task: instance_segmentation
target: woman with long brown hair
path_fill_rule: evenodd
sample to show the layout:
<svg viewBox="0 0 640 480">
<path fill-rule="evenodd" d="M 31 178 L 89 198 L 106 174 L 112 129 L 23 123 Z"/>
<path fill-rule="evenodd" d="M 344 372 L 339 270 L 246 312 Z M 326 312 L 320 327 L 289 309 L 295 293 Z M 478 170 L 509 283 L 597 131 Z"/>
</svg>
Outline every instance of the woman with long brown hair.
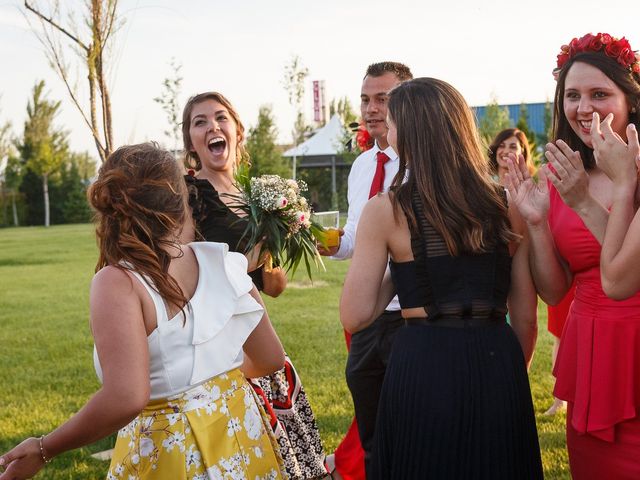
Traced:
<svg viewBox="0 0 640 480">
<path fill-rule="evenodd" d="M 103 386 L 76 415 L 55 430 L 40 437 L 27 439 L 0 458 L 0 465 L 4 467 L 0 480 L 31 478 L 54 457 L 70 449 L 82 447 L 119 430 L 107 479 L 124 478 L 171 480 L 178 478 L 222 478 L 222 474 L 242 478 L 282 478 L 277 445 L 256 397 L 244 376 L 264 375 L 280 368 L 284 361 L 283 350 L 264 309 L 260 297 L 246 273 L 246 259 L 243 255 L 228 252 L 226 245 L 210 243 L 181 244 L 179 238 L 188 213 L 186 190 L 180 167 L 171 154 L 149 143 L 121 147 L 107 158 L 89 192 L 89 200 L 96 213 L 99 258 L 90 293 L 90 324 L 95 343 L 94 364 Z"/>
<path fill-rule="evenodd" d="M 234 174 L 239 165 L 249 160 L 244 147 L 244 127 L 237 112 L 227 98 L 217 92 L 206 92 L 191 97 L 184 108 L 182 130 L 187 163 L 190 170 L 185 179 L 188 186 L 194 231 L 189 232 L 190 238 L 227 243 L 232 251 L 244 252 L 249 259 L 248 272 L 258 289 L 269 296 L 276 297 L 284 291 L 287 282 L 285 272 L 279 267 L 267 268 L 257 254 L 259 246 L 250 252 L 246 251 L 244 233 L 246 222 L 241 213 L 234 208 L 239 191 L 235 183 Z M 311 407 L 297 372 L 287 355 L 284 368 L 266 377 L 254 378 L 250 380 L 270 416 L 270 421 L 277 438 L 288 475 L 295 480 L 303 480 L 324 477 L 326 473 L 322 443 Z"/>
<path fill-rule="evenodd" d="M 406 324 L 397 334 L 390 357 L 380 399 L 372 462 L 373 479 L 412 479 L 435 478 L 460 479 L 542 479 L 541 462 L 526 365 L 533 352 L 534 329 L 521 323 L 520 311 L 528 269 L 514 267 L 527 262 L 526 238 L 518 244 L 519 237 L 512 230 L 504 189 L 494 181 L 479 142 L 473 115 L 463 98 L 451 85 L 433 78 L 420 78 L 404 83 L 392 90 L 389 97 L 388 140 L 400 156 L 400 169 L 389 194 L 379 194 L 367 203 L 358 226 L 355 253 L 347 276 L 340 305 L 341 320 L 348 331 L 355 332 L 367 326 L 396 290 Z M 506 323 L 507 301 L 511 308 L 511 326 Z M 384 275 L 389 262 L 390 278 Z"/>
<path fill-rule="evenodd" d="M 508 171 L 508 166 L 507 161 L 509 154 L 522 155 L 531 174 L 535 174 L 536 168 L 534 163 L 530 144 L 525 133 L 521 130 L 517 128 L 509 128 L 501 131 L 496 135 L 489 147 L 488 154 L 491 167 L 496 180 L 498 180 L 500 184 L 504 184 L 503 180 L 505 175 Z"/>
<path fill-rule="evenodd" d="M 554 396 L 567 401 L 567 444 L 572 477 L 576 479 L 612 478 L 621 479 L 640 479 L 640 378 L 637 369 L 640 359 L 640 292 L 628 291 L 625 300 L 615 301 L 608 298 L 605 291 L 608 258 L 602 244 L 613 230 L 620 227 L 619 218 L 610 226 L 610 208 L 617 207 L 620 193 L 605 171 L 598 164 L 594 148 L 603 133 L 592 124 L 600 119 L 607 119 L 603 129 L 623 143 L 630 142 L 628 124 L 640 128 L 640 61 L 625 38 L 617 38 L 605 33 L 583 35 L 561 47 L 556 64 L 557 82 L 554 105 L 553 141 L 546 146 L 547 165 L 542 168 L 539 181 L 534 181 L 520 160 L 512 159 L 507 185 L 515 203 L 525 219 L 531 240 L 531 259 L 532 273 L 541 298 L 548 303 L 558 303 L 575 281 L 575 295 L 563 332 L 554 373 L 556 377 Z M 631 177 L 626 179 L 633 186 L 636 181 L 631 170 Z M 605 255 L 604 262 L 605 270 L 601 272 L 601 255 Z M 615 159 L 629 165 L 628 159 Z"/>
</svg>

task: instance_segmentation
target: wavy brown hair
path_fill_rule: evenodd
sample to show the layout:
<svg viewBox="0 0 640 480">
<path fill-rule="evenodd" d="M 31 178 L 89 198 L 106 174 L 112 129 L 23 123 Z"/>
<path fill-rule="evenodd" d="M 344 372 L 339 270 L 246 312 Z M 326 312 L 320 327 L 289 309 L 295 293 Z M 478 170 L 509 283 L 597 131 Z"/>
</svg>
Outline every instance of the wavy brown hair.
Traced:
<svg viewBox="0 0 640 480">
<path fill-rule="evenodd" d="M 388 112 L 397 129 L 397 146 L 401 165 L 392 185 L 393 191 L 392 201 L 395 209 L 404 211 L 412 228 L 417 228 L 417 223 L 412 206 L 412 197 L 417 193 L 423 205 L 426 219 L 443 238 L 451 255 L 459 255 L 465 253 L 477 254 L 492 250 L 499 241 L 507 243 L 517 237 L 510 229 L 506 202 L 503 189 L 492 180 L 489 165 L 481 146 L 472 112 L 459 92 L 446 82 L 432 78 L 418 78 L 398 85 L 390 92 Z"/>
<path fill-rule="evenodd" d="M 172 258 L 165 248 L 179 246 L 178 237 L 187 215 L 186 187 L 179 163 L 170 152 L 163 150 L 151 142 L 121 147 L 111 154 L 100 168 L 97 179 L 89 188 L 88 199 L 95 212 L 96 232 L 99 254 L 96 271 L 108 265 L 124 270 L 136 271 L 150 279 L 153 287 L 168 303 L 182 309 L 188 302 L 177 281 L 167 272 Z"/>
<path fill-rule="evenodd" d="M 563 66 L 559 73 L 555 94 L 553 122 L 553 135 L 554 141 L 560 139 L 566 142 L 571 149 L 579 152 L 585 169 L 589 170 L 595 168 L 596 164 L 592 148 L 588 147 L 573 130 L 566 117 L 564 110 L 564 103 L 566 76 L 572 65 L 576 62 L 583 62 L 598 69 L 618 86 L 625 95 L 628 105 L 631 110 L 627 122 L 632 123 L 640 130 L 640 74 L 633 73 L 619 64 L 614 58 L 610 57 L 603 52 L 589 52 L 580 52 L 569 59 Z"/>
<path fill-rule="evenodd" d="M 192 96 L 187 102 L 183 110 L 182 119 L 182 127 L 183 145 L 185 153 L 185 164 L 187 168 L 201 169 L 201 163 L 196 152 L 192 152 L 193 145 L 189 132 L 191 124 L 191 116 L 194 106 L 207 100 L 213 100 L 219 103 L 225 107 L 236 124 L 236 128 L 240 138 L 237 142 L 236 149 L 236 162 L 239 166 L 242 163 L 249 163 L 249 155 L 244 145 L 245 135 L 245 128 L 240 119 L 239 115 L 229 100 L 220 93 L 212 91 Z"/>
<path fill-rule="evenodd" d="M 501 143 L 513 136 L 515 136 L 521 147 L 523 152 L 522 154 L 525 160 L 525 164 L 532 176 L 536 173 L 536 168 L 532 160 L 531 149 L 529 142 L 525 133 L 521 130 L 517 128 L 508 128 L 499 132 L 494 139 L 488 149 L 488 153 L 490 164 L 493 174 L 498 174 L 497 151 Z"/>
</svg>

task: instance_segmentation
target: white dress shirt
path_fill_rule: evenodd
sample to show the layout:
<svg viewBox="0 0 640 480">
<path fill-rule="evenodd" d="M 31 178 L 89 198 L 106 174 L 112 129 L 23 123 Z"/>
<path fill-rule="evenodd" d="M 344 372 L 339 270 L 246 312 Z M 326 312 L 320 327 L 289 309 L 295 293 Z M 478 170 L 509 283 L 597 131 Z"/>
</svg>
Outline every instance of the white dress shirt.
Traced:
<svg viewBox="0 0 640 480">
<path fill-rule="evenodd" d="M 369 198 L 369 194 L 377 164 L 376 154 L 381 150 L 376 142 L 374 146 L 357 157 L 352 165 L 348 179 L 348 212 L 347 221 L 344 227 L 344 234 L 341 238 L 339 250 L 332 258 L 338 260 L 352 258 L 356 237 L 357 226 L 363 209 Z M 383 191 L 387 192 L 399 168 L 399 157 L 390 145 L 383 152 L 391 159 L 384 164 L 385 171 Z M 399 310 L 400 306 L 396 295 L 387 308 L 387 310 Z"/>
</svg>

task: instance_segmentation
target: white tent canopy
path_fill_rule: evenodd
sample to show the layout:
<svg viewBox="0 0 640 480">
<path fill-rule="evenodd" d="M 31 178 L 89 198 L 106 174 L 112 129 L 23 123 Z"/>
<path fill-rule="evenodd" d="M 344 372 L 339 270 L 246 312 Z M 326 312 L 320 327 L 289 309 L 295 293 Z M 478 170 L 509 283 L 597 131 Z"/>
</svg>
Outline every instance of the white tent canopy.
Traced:
<svg viewBox="0 0 640 480">
<path fill-rule="evenodd" d="M 315 132 L 315 134 L 304 142 L 284 152 L 283 157 L 328 156 L 334 156 L 339 154 L 342 150 L 342 144 L 344 136 L 344 129 L 339 115 L 335 114 L 327 124 Z"/>
</svg>

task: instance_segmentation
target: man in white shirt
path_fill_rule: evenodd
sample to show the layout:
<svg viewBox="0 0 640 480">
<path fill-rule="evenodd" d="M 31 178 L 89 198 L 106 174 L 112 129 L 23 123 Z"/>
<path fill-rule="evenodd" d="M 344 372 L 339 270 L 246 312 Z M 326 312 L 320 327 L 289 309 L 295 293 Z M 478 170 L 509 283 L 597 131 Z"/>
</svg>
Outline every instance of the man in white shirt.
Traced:
<svg viewBox="0 0 640 480">
<path fill-rule="evenodd" d="M 363 80 L 361 91 L 361 115 L 366 129 L 375 142 L 374 146 L 357 157 L 352 166 L 348 179 L 348 217 L 339 246 L 320 252 L 339 260 L 351 258 L 354 249 L 357 226 L 362 210 L 368 199 L 380 192 L 387 191 L 398 171 L 399 163 L 397 154 L 387 143 L 387 127 L 386 123 L 388 92 L 402 82 L 413 78 L 409 67 L 397 62 L 381 62 L 370 65 Z M 400 307 L 396 296 L 387 307 L 384 313 L 369 326 L 351 337 L 346 333 L 349 352 L 346 370 L 347 382 L 352 395 L 360 440 L 365 453 L 365 464 L 368 470 L 368 461 L 371 451 L 379 396 L 394 334 L 403 323 L 400 313 Z M 335 460 L 338 472 L 345 478 L 357 476 L 355 472 L 343 472 L 340 465 L 354 464 L 343 460 L 353 456 L 357 447 L 350 438 L 354 425 L 336 451 Z"/>
</svg>

